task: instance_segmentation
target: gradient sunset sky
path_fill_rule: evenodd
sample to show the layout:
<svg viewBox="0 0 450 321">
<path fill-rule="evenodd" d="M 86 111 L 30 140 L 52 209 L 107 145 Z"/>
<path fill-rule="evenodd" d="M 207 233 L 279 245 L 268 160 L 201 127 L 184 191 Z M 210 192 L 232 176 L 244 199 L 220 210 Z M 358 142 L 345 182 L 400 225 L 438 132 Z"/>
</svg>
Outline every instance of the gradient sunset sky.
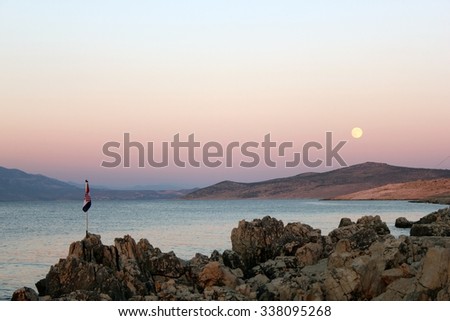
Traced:
<svg viewBox="0 0 450 321">
<path fill-rule="evenodd" d="M 110 1 L 46 1 L 0 0 L 0 103 L 1 107 L 0 166 L 42 174 L 66 181 L 83 182 L 86 177 L 95 185 L 122 186 L 169 184 L 185 187 L 203 186 L 223 180 L 253 181 L 297 174 L 307 171 L 321 171 L 338 168 L 339 164 L 314 169 L 259 166 L 253 169 L 231 168 L 139 168 L 101 168 L 101 162 L 108 159 L 102 152 L 102 145 L 109 141 L 123 142 L 123 133 L 130 133 L 132 139 L 142 143 L 171 141 L 178 132 L 183 140 L 193 133 L 199 142 L 218 141 L 225 145 L 232 141 L 261 141 L 268 132 L 276 142 L 292 141 L 297 149 L 310 140 L 324 144 L 326 131 L 333 131 L 333 140 L 348 140 L 341 153 L 348 165 L 369 161 L 415 167 L 450 168 L 450 1 Z M 361 127 L 365 133 L 359 140 L 351 137 L 353 127 Z"/>
</svg>

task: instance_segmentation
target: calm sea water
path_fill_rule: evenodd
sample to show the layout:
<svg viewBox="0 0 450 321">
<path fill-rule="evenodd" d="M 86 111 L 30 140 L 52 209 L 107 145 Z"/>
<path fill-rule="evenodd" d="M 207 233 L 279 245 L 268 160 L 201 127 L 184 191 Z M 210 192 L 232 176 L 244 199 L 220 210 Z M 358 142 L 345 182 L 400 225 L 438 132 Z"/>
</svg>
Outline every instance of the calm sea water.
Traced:
<svg viewBox="0 0 450 321">
<path fill-rule="evenodd" d="M 89 231 L 101 235 L 103 244 L 113 244 L 114 238 L 129 234 L 137 241 L 141 238 L 147 238 L 152 245 L 164 251 L 172 250 L 181 258 L 190 260 L 197 252 L 208 255 L 215 249 L 221 251 L 231 248 L 230 235 L 232 228 L 237 226 L 240 219 L 250 220 L 268 215 L 282 220 L 285 224 L 289 222 L 302 222 L 321 229 L 323 235 L 327 234 L 338 225 L 341 217 L 349 217 L 355 220 L 363 215 L 380 215 L 383 220 L 387 222 L 393 235 L 406 234 L 410 231 L 398 230 L 393 226 L 396 218 L 402 216 L 414 220 L 442 207 L 438 205 L 411 203 L 400 201 L 330 201 L 308 200 L 259 200 L 193 201 L 174 200 L 160 201 L 94 201 L 89 214 Z M 83 238 L 85 231 L 85 217 L 81 209 L 81 203 L 73 201 L 61 201 L 59 202 L 8 202 L 0 203 L 0 300 L 9 300 L 14 290 L 23 286 L 35 288 L 34 283 L 46 275 L 51 265 L 57 263 L 59 258 L 66 257 L 70 243 Z"/>
</svg>

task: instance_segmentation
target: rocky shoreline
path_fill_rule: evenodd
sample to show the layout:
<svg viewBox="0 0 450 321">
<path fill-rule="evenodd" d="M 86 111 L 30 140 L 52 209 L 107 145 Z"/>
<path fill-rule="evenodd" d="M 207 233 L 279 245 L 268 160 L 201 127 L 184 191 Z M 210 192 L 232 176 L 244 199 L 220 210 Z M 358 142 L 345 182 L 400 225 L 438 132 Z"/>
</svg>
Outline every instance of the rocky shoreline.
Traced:
<svg viewBox="0 0 450 321">
<path fill-rule="evenodd" d="M 70 245 L 68 256 L 51 267 L 46 277 L 36 283 L 39 294 L 31 288 L 21 288 L 14 292 L 11 300 L 241 300 L 450 300 L 450 209 L 446 208 L 428 215 L 417 222 L 401 221 L 411 223 L 411 236 L 393 237 L 385 223 L 377 216 L 364 216 L 354 222 L 344 217 L 337 228 L 324 237 L 319 229 L 300 223 L 285 223 L 269 216 L 249 222 L 242 220 L 231 232 L 232 249 L 220 253 L 216 250 L 209 256 L 197 254 L 191 260 L 182 260 L 172 252 L 164 253 L 143 238 L 137 242 L 129 235 L 115 239 L 114 245 L 103 245 L 99 235 L 89 234 L 85 238 Z"/>
</svg>

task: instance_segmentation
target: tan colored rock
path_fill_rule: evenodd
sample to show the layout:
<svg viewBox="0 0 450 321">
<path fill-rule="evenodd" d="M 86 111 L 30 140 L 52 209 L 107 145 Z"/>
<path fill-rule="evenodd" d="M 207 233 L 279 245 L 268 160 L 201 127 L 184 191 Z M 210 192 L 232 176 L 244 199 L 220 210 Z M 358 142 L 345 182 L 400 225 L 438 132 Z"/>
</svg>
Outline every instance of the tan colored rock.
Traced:
<svg viewBox="0 0 450 321">
<path fill-rule="evenodd" d="M 297 259 L 299 267 L 304 267 L 304 266 L 316 264 L 320 259 L 322 255 L 323 249 L 321 245 L 317 243 L 311 243 L 311 242 L 306 244 L 300 248 L 296 251 L 295 255 Z"/>
<path fill-rule="evenodd" d="M 392 268 L 394 269 L 389 269 L 382 272 L 381 277 L 381 278 L 384 283 L 384 284 L 388 285 L 400 278 L 404 277 L 404 270 L 400 268 Z"/>
<path fill-rule="evenodd" d="M 245 274 L 248 275 L 250 270 L 259 264 L 282 255 L 286 256 L 290 256 L 294 255 L 296 250 L 308 243 L 323 243 L 327 247 L 327 239 L 323 240 L 320 229 L 313 229 L 310 225 L 299 223 L 288 223 L 285 227 L 282 221 L 276 219 L 266 215 L 263 219 L 256 219 L 250 222 L 244 220 L 240 221 L 238 227 L 233 229 L 231 235 L 232 248 L 240 257 L 245 267 Z"/>
<path fill-rule="evenodd" d="M 324 282 L 324 295 L 326 300 L 341 301 L 345 301 L 355 299 L 354 294 L 356 294 L 360 288 L 360 280 L 358 274 L 354 271 L 350 269 L 344 268 L 340 268 L 330 271 Z"/>
<path fill-rule="evenodd" d="M 387 288 L 386 291 L 382 293 L 378 296 L 374 298 L 374 300 L 381 301 L 396 301 L 403 300 L 407 295 L 415 292 L 417 288 L 417 283 L 416 279 L 412 278 L 400 278 L 391 283 Z"/>
<path fill-rule="evenodd" d="M 185 273 L 185 269 L 182 261 L 175 255 L 173 251 L 166 253 L 162 253 L 156 256 L 151 257 L 146 261 L 148 269 L 151 275 L 156 275 L 177 278 L 181 277 Z"/>
<path fill-rule="evenodd" d="M 423 261 L 423 265 L 422 269 L 419 273 L 419 283 L 426 288 L 431 290 L 435 290 L 443 287 L 448 281 L 449 275 L 450 253 L 450 249 L 438 248 L 430 248 L 427 253 Z"/>
<path fill-rule="evenodd" d="M 336 243 L 340 240 L 345 239 L 349 239 L 351 242 L 353 248 L 366 249 L 381 236 L 386 235 L 390 233 L 389 229 L 386 224 L 386 223 L 381 220 L 380 216 L 376 215 L 377 216 L 364 216 L 357 220 L 356 224 L 340 224 L 340 226 L 329 233 L 331 240 Z"/>
<path fill-rule="evenodd" d="M 207 264 L 204 268 L 202 272 L 200 273 L 198 282 L 201 287 L 205 288 L 215 286 L 225 286 L 229 288 L 233 289 L 241 283 L 237 277 L 232 273 L 228 267 L 226 267 L 218 262 L 214 261 Z"/>
<path fill-rule="evenodd" d="M 232 250 L 240 256 L 247 270 L 248 270 L 260 263 L 269 260 L 277 255 L 277 246 L 284 230 L 284 225 L 282 221 L 267 216 L 262 219 L 256 219 L 251 222 L 248 222 L 244 220 L 240 221 L 238 227 L 233 229 L 231 233 Z"/>
<path fill-rule="evenodd" d="M 350 266 L 352 264 L 353 258 L 357 255 L 351 251 L 351 247 L 349 239 L 343 239 L 337 242 L 335 251 L 329 256 L 327 265 L 330 269 L 335 268 L 342 268 L 346 266 Z"/>
<path fill-rule="evenodd" d="M 125 238 L 116 238 L 115 241 L 115 246 L 117 250 L 119 256 L 120 264 L 119 268 L 121 268 L 125 265 L 128 260 L 135 260 L 136 258 L 137 248 L 136 243 L 133 238 L 130 237 L 132 236 L 127 235 L 123 237 Z"/>
<path fill-rule="evenodd" d="M 341 239 L 343 240 L 339 240 L 336 245 L 335 252 L 338 254 L 347 253 L 351 252 L 351 245 L 349 240 L 347 239 Z"/>
</svg>

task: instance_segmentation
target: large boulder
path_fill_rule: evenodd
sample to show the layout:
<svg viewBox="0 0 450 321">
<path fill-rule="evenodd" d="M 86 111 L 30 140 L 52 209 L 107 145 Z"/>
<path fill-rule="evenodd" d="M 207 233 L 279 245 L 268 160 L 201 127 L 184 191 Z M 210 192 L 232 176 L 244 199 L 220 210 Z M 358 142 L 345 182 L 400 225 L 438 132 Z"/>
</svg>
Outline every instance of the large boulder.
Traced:
<svg viewBox="0 0 450 321">
<path fill-rule="evenodd" d="M 262 219 L 256 219 L 251 222 L 248 222 L 244 220 L 240 221 L 238 227 L 233 229 L 231 233 L 232 250 L 240 255 L 246 268 L 248 269 L 262 262 L 269 260 L 277 255 L 279 241 L 283 235 L 284 229 L 283 221 L 267 216 Z"/>
<path fill-rule="evenodd" d="M 395 220 L 395 227 L 400 228 L 411 228 L 414 223 L 410 221 L 404 217 L 400 217 Z"/>
<path fill-rule="evenodd" d="M 410 236 L 450 236 L 450 208 L 445 208 L 432 213 L 427 215 L 412 225 L 410 232 Z"/>
<path fill-rule="evenodd" d="M 28 287 L 25 287 L 18 289 L 14 292 L 12 296 L 11 301 L 38 301 L 39 299 L 38 295 L 35 290 Z"/>
<path fill-rule="evenodd" d="M 312 249 L 314 247 L 314 255 L 318 253 L 322 253 L 327 242 L 321 235 L 321 231 L 306 224 L 298 223 L 288 223 L 285 227 L 282 221 L 267 216 L 262 219 L 256 219 L 250 222 L 244 220 L 240 221 L 238 227 L 233 229 L 231 235 L 232 248 L 241 258 L 247 272 L 257 265 L 281 255 L 290 256 L 296 255 L 297 251 L 308 243 L 320 244 L 318 246 L 308 246 Z M 321 247 L 321 249 L 316 249 L 315 247 Z"/>
<path fill-rule="evenodd" d="M 231 250 L 225 250 L 222 255 L 223 264 L 231 269 L 239 269 L 244 270 L 245 268 L 244 264 L 242 261 L 241 257 L 235 252 Z"/>
<path fill-rule="evenodd" d="M 423 261 L 422 269 L 418 274 L 418 280 L 421 285 L 426 288 L 432 291 L 439 290 L 443 288 L 448 282 L 449 277 L 450 255 L 450 248 L 435 248 L 437 247 L 429 249 Z"/>
<path fill-rule="evenodd" d="M 333 243 L 337 243 L 340 239 L 347 239 L 351 240 L 353 248 L 366 249 L 381 236 L 389 235 L 390 231 L 386 223 L 381 220 L 380 216 L 376 215 L 377 216 L 364 216 L 357 220 L 356 224 L 351 224 L 347 220 L 341 221 L 338 228 L 330 232 L 329 235 Z"/>
</svg>

